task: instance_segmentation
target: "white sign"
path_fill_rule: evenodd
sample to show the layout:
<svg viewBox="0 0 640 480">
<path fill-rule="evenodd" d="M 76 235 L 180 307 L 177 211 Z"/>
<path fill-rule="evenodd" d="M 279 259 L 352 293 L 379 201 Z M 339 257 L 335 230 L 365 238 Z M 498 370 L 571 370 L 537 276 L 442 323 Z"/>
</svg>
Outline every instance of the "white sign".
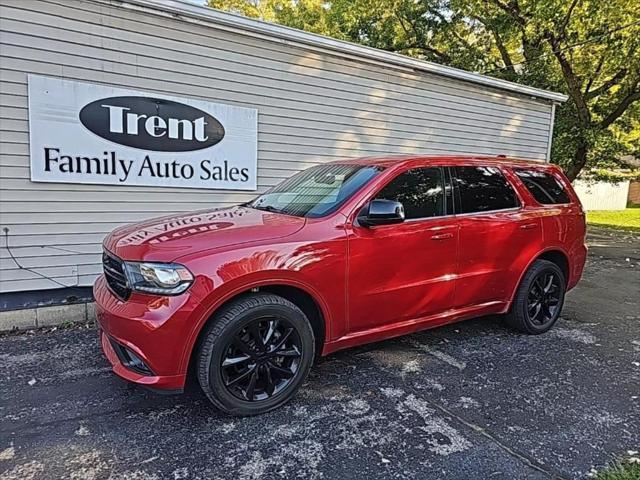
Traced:
<svg viewBox="0 0 640 480">
<path fill-rule="evenodd" d="M 29 112 L 31 181 L 50 182 L 253 190 L 257 189 L 257 110 L 158 94 L 29 75 Z"/>
</svg>

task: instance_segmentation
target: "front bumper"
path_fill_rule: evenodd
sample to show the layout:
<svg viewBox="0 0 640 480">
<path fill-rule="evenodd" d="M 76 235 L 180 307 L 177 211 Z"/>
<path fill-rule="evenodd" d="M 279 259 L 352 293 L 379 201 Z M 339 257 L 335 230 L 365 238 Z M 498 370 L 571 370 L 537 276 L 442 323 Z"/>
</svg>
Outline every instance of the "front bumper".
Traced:
<svg viewBox="0 0 640 480">
<path fill-rule="evenodd" d="M 199 303 L 187 293 L 174 297 L 163 297 L 148 295 L 132 294 L 131 298 L 123 302 L 110 291 L 102 275 L 94 284 L 94 292 L 96 315 L 100 330 L 100 342 L 104 353 L 111 364 L 115 374 L 127 380 L 153 389 L 179 391 L 184 388 L 188 365 L 185 355 L 190 349 L 189 341 L 194 312 Z"/>
</svg>

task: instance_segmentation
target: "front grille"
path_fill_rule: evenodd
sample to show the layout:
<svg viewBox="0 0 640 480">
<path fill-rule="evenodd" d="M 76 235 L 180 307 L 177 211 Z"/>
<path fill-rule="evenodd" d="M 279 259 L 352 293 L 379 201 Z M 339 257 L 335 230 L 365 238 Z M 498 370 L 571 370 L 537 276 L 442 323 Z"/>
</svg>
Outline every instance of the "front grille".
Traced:
<svg viewBox="0 0 640 480">
<path fill-rule="evenodd" d="M 125 274 L 123 261 L 114 255 L 105 250 L 102 257 L 104 274 L 108 285 L 112 292 L 121 299 L 127 300 L 131 292 Z"/>
</svg>

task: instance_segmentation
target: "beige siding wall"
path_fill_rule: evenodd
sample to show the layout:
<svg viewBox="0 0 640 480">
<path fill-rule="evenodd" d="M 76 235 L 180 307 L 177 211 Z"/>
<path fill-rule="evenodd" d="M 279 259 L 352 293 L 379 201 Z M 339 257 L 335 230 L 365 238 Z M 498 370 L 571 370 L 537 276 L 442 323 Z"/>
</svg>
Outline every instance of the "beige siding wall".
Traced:
<svg viewBox="0 0 640 480">
<path fill-rule="evenodd" d="M 101 0 L 27 0 L 5 2 L 0 7 L 0 225 L 9 228 L 8 242 L 19 262 L 60 284 L 18 267 L 5 247 L 6 236 L 0 240 L 0 291 L 10 291 L 55 288 L 64 285 L 89 285 L 100 271 L 100 244 L 105 234 L 120 224 L 164 214 L 241 202 L 252 198 L 255 193 L 192 189 L 32 183 L 29 179 L 27 77 L 29 73 L 202 99 L 259 109 L 258 182 L 260 192 L 307 166 L 344 157 L 411 152 L 440 153 L 504 154 L 543 161 L 546 157 L 551 119 L 550 103 L 433 75 L 328 53 L 201 22 L 193 22 L 120 6 L 120 2 Z"/>
</svg>

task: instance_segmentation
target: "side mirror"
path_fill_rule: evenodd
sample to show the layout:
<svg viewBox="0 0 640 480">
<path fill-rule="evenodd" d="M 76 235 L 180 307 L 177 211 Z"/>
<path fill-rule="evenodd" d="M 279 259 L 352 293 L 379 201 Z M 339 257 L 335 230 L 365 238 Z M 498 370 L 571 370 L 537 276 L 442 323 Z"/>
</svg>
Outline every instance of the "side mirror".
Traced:
<svg viewBox="0 0 640 480">
<path fill-rule="evenodd" d="M 371 200 L 368 206 L 363 209 L 358 216 L 358 221 L 360 225 L 368 227 L 401 223 L 405 220 L 405 214 L 403 205 L 399 202 L 381 199 Z"/>
</svg>

